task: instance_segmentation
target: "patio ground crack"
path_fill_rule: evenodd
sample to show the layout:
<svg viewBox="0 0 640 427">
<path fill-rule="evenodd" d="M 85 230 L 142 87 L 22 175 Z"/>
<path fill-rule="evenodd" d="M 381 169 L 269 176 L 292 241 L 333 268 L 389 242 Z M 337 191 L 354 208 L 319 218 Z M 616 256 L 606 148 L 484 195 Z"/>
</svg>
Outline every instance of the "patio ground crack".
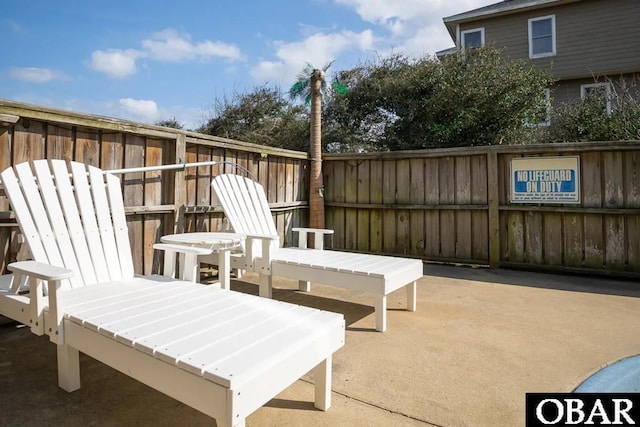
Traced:
<svg viewBox="0 0 640 427">
<path fill-rule="evenodd" d="M 437 427 L 444 427 L 443 425 L 435 423 L 398 411 L 392 410 L 371 402 L 337 391 L 332 389 L 331 392 L 347 399 L 356 401 L 363 404 L 392 414 L 401 416 L 423 423 L 428 426 Z M 300 380 L 314 386 L 314 383 L 305 379 Z"/>
</svg>

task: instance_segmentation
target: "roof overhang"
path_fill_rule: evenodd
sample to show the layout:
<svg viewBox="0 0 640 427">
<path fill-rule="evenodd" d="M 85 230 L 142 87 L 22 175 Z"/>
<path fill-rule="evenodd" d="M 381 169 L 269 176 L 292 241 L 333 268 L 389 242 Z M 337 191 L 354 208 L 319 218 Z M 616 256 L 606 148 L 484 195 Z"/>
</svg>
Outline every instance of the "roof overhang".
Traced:
<svg viewBox="0 0 640 427">
<path fill-rule="evenodd" d="M 443 21 L 453 41 L 456 42 L 456 28 L 459 24 L 485 18 L 511 14 L 529 10 L 539 9 L 557 5 L 576 2 L 581 0 L 530 0 L 528 1 L 508 0 L 502 2 L 469 11 L 443 18 Z"/>
</svg>

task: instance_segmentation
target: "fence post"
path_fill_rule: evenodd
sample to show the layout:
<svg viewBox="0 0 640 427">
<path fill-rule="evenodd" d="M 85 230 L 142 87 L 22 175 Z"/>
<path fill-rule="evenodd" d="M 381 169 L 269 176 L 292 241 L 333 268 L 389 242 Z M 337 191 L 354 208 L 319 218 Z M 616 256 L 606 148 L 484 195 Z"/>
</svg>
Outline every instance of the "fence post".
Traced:
<svg viewBox="0 0 640 427">
<path fill-rule="evenodd" d="M 487 168 L 488 202 L 488 214 L 489 264 L 490 268 L 498 268 L 500 263 L 500 235 L 499 212 L 499 201 L 498 156 L 497 149 L 490 147 L 487 151 Z"/>
<path fill-rule="evenodd" d="M 186 201 L 186 190 L 185 173 L 184 169 L 179 169 L 175 171 L 174 186 L 174 233 L 183 233 L 185 230 L 185 226 L 184 209 Z M 175 163 L 186 162 L 186 134 L 176 134 L 175 159 Z"/>
</svg>

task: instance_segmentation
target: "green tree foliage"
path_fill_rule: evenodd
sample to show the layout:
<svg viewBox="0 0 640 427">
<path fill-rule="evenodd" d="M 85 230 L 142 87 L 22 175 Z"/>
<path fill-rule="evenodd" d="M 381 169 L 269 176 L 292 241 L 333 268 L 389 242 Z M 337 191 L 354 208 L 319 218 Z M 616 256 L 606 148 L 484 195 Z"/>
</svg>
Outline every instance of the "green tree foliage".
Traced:
<svg viewBox="0 0 640 427">
<path fill-rule="evenodd" d="M 322 151 L 371 151 L 531 142 L 535 131 L 527 126 L 545 106 L 544 92 L 552 81 L 548 74 L 535 68 L 527 61 L 511 61 L 501 56 L 499 51 L 487 46 L 448 57 L 441 61 L 430 57 L 410 59 L 402 55 L 394 55 L 338 73 L 332 88 L 344 96 L 324 96 L 322 111 Z M 264 85 L 251 91 L 215 101 L 212 117 L 198 130 L 204 133 L 277 147 L 309 151 L 310 145 L 309 112 L 305 105 L 286 98 L 280 90 Z M 294 88 L 310 99 L 309 79 L 299 79 Z"/>
<path fill-rule="evenodd" d="M 401 55 L 396 55 L 340 73 L 340 79 L 348 88 L 346 96 L 333 98 L 325 110 L 327 142 L 363 150 L 393 150 L 514 143 L 509 138 L 527 125 L 545 103 L 544 92 L 553 81 L 548 73 L 535 68 L 527 61 L 513 61 L 502 56 L 498 50 L 490 47 L 482 47 L 447 57 L 441 61 L 427 57 L 414 60 Z"/>
<path fill-rule="evenodd" d="M 566 142 L 640 140 L 640 78 L 628 80 L 622 79 L 615 81 L 608 80 L 612 90 L 607 101 L 605 93 L 595 92 L 581 100 L 557 107 L 552 111 L 551 124 L 547 136 L 540 138 L 539 142 Z M 608 100 L 611 108 L 605 108 Z"/>
<path fill-rule="evenodd" d="M 309 151 L 309 113 L 304 105 L 297 105 L 289 101 L 284 95 L 280 89 L 264 85 L 247 92 L 216 100 L 214 106 L 212 116 L 199 128 L 197 132 L 238 140 L 276 147 L 304 151 Z"/>
<path fill-rule="evenodd" d="M 177 129 L 181 129 L 180 130 L 184 129 L 183 125 L 181 123 L 177 121 L 175 117 L 172 117 L 174 118 L 163 120 L 157 121 L 154 125 L 160 126 Z"/>
</svg>

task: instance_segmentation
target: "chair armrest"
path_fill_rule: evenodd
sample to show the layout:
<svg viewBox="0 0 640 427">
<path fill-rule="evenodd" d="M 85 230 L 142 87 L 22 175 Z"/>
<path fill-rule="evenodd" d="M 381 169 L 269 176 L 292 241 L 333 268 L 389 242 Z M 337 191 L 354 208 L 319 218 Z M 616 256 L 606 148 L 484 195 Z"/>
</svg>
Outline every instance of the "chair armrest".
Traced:
<svg viewBox="0 0 640 427">
<path fill-rule="evenodd" d="M 10 271 L 43 280 L 50 281 L 56 281 L 66 279 L 71 277 L 75 274 L 73 271 L 68 269 L 34 261 L 22 261 L 9 264 L 7 267 Z"/>
<path fill-rule="evenodd" d="M 334 230 L 324 229 L 310 228 L 296 227 L 291 230 L 299 233 L 299 238 L 298 247 L 303 248 L 308 248 L 308 235 L 313 234 L 315 238 L 314 239 L 315 249 L 323 249 L 324 243 L 324 235 L 332 235 L 334 232 Z"/>
<path fill-rule="evenodd" d="M 295 227 L 291 229 L 294 232 L 318 233 L 326 235 L 334 234 L 334 230 L 328 229 L 307 228 L 305 227 Z"/>
<path fill-rule="evenodd" d="M 37 335 L 43 335 L 45 331 L 44 319 L 45 299 L 43 281 L 47 281 L 49 285 L 47 289 L 49 302 L 48 306 L 52 322 L 47 329 L 50 336 L 50 340 L 56 344 L 60 344 L 64 342 L 64 335 L 62 329 L 62 315 L 63 311 L 60 306 L 60 301 L 57 294 L 62 280 L 72 277 L 75 274 L 73 270 L 34 261 L 22 261 L 9 264 L 7 268 L 17 276 L 23 275 L 29 277 L 30 309 L 30 315 L 31 331 Z"/>
<path fill-rule="evenodd" d="M 280 236 L 276 235 L 256 234 L 242 234 L 247 238 L 253 239 L 268 240 L 278 240 Z"/>
</svg>

